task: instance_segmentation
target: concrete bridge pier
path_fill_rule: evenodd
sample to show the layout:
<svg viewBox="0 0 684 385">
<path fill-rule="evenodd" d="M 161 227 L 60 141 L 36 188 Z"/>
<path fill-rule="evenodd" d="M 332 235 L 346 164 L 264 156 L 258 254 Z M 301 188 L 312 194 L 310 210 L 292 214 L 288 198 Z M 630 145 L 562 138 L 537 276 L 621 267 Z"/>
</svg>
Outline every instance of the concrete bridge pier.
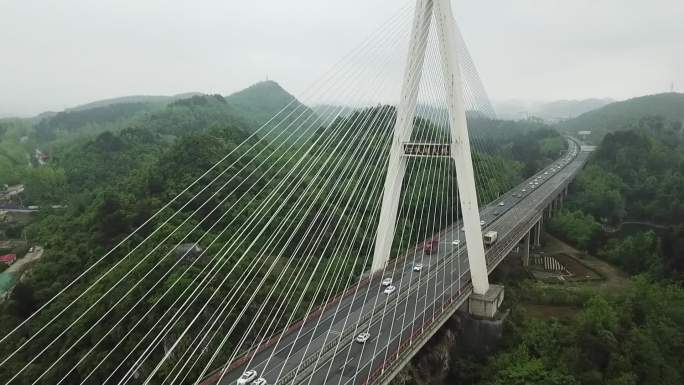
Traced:
<svg viewBox="0 0 684 385">
<path fill-rule="evenodd" d="M 524 267 L 528 267 L 529 265 L 530 252 L 530 248 L 531 230 L 526 233 L 526 234 L 524 238 L 524 244 L 522 250 L 522 263 Z"/>
<path fill-rule="evenodd" d="M 541 246 L 541 239 L 542 223 L 541 219 L 533 226 L 534 232 L 534 246 L 537 247 Z"/>
<path fill-rule="evenodd" d="M 503 301 L 504 297 L 504 286 L 502 285 L 490 284 L 486 294 L 478 294 L 473 292 L 470 296 L 468 302 L 468 311 L 471 316 L 480 319 L 492 319 L 496 318 L 499 308 Z"/>
</svg>

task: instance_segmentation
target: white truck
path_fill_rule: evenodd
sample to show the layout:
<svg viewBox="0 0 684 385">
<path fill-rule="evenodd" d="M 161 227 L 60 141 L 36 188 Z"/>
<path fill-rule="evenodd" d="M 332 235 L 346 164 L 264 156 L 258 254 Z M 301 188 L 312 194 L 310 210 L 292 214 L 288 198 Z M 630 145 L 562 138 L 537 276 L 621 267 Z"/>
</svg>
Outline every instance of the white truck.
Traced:
<svg viewBox="0 0 684 385">
<path fill-rule="evenodd" d="M 487 231 L 483 236 L 483 240 L 485 248 L 486 247 L 488 247 L 492 245 L 497 241 L 498 237 L 498 233 L 495 231 Z"/>
</svg>

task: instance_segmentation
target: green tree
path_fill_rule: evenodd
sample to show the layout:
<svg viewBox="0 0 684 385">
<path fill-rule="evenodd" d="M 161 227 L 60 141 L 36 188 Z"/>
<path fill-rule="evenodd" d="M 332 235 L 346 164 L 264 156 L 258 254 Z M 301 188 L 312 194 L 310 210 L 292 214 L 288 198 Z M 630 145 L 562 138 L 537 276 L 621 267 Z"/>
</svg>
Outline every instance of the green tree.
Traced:
<svg viewBox="0 0 684 385">
<path fill-rule="evenodd" d="M 601 225 L 589 214 L 579 211 L 561 210 L 554 215 L 549 223 L 549 229 L 556 235 L 573 243 L 582 249 L 588 249 L 592 243 L 601 232 Z"/>
<path fill-rule="evenodd" d="M 27 197 L 27 201 L 32 204 L 63 204 L 66 185 L 66 177 L 63 169 L 49 166 L 45 166 L 32 169 L 28 172 L 25 178 L 25 193 Z"/>
<path fill-rule="evenodd" d="M 662 261 L 658 253 L 658 238 L 654 232 L 650 231 L 640 233 L 632 236 L 628 236 L 623 239 L 610 239 L 606 245 L 600 249 L 598 255 L 607 260 L 618 265 L 631 274 L 636 274 L 648 271 L 656 275 L 660 275 L 662 271 Z"/>
<path fill-rule="evenodd" d="M 579 382 L 572 376 L 563 372 L 557 368 L 549 368 L 545 366 L 542 359 L 531 357 L 528 351 L 522 347 L 510 353 L 504 354 L 496 358 L 493 364 L 493 377 L 484 383 L 488 385 L 579 385 Z"/>
</svg>

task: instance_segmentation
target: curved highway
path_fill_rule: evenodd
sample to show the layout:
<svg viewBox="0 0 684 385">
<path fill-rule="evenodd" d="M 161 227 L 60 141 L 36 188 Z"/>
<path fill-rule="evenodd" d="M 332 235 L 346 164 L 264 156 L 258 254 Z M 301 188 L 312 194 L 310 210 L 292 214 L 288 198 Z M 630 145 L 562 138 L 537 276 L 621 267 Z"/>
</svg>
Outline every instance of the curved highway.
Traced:
<svg viewBox="0 0 684 385">
<path fill-rule="evenodd" d="M 323 311 L 289 329 L 280 340 L 276 337 L 252 353 L 227 367 L 220 385 L 236 384 L 240 374 L 249 369 L 254 369 L 271 384 L 361 384 L 387 381 L 387 374 L 402 354 L 420 349 L 419 341 L 423 341 L 440 326 L 432 322 L 447 317 L 466 301 L 472 290 L 465 247 L 465 238 L 459 223 L 442 231 L 439 236 L 439 247 L 430 255 L 424 255 L 394 261 L 383 275 L 377 275 L 353 288 L 325 307 Z M 488 269 L 490 273 L 539 219 L 551 200 L 563 192 L 586 162 L 589 152 L 581 150 L 576 141 L 568 139 L 569 149 L 564 156 L 479 211 L 484 222 L 483 231 L 496 230 L 500 239 L 487 251 Z M 397 289 L 393 294 L 384 294 L 381 279 L 391 277 Z M 365 330 L 372 336 L 363 344 L 354 342 L 354 338 Z M 202 385 L 217 384 L 221 372 L 216 372 L 203 381 Z M 413 271 L 416 263 L 423 263 L 422 271 Z"/>
</svg>

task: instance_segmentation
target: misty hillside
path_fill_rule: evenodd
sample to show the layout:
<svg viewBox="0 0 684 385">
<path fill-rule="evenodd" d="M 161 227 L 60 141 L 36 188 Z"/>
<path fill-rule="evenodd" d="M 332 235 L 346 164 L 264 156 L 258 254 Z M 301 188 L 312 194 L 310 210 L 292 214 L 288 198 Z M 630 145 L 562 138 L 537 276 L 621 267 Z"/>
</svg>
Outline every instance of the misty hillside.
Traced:
<svg viewBox="0 0 684 385">
<path fill-rule="evenodd" d="M 43 144 L 68 137 L 91 136 L 107 131 L 115 132 L 130 126 L 149 126 L 149 121 L 144 120 L 146 115 L 152 114 L 153 119 L 165 120 L 162 116 L 180 108 L 192 106 L 211 110 L 206 112 L 209 116 L 203 117 L 192 114 L 188 117 L 178 117 L 163 131 L 173 131 L 175 136 L 179 133 L 175 126 L 183 126 L 186 130 L 195 131 L 195 127 L 189 126 L 193 122 L 200 128 L 206 128 L 203 123 L 222 116 L 244 122 L 246 131 L 255 131 L 280 111 L 285 108 L 282 114 L 271 122 L 271 128 L 277 128 L 272 132 L 280 132 L 293 128 L 287 126 L 292 122 L 294 117 L 299 117 L 299 122 L 314 113 L 303 105 L 277 83 L 272 81 L 258 83 L 248 88 L 225 97 L 208 96 L 197 93 L 188 93 L 171 96 L 128 96 L 97 101 L 56 113 L 41 114 L 41 119 L 30 119 L 34 124 L 34 136 L 37 142 Z M 262 132 L 269 132 L 270 128 L 264 128 Z"/>
<path fill-rule="evenodd" d="M 147 111 L 150 111 L 159 107 L 144 103 L 139 102 L 137 103 L 121 103 L 104 105 L 97 107 L 62 111 L 51 116 L 46 116 L 42 119 L 36 119 L 35 130 L 35 134 L 37 141 L 43 143 L 55 140 L 62 135 L 95 133 L 110 129 L 115 129 L 120 126 L 128 124 L 137 116 Z"/>
<path fill-rule="evenodd" d="M 165 105 L 177 100 L 189 98 L 197 95 L 201 95 L 201 93 L 195 92 L 184 93 L 170 96 L 160 95 L 135 95 L 99 100 L 67 109 L 66 111 L 77 111 L 119 104 L 137 103 L 152 104 Z"/>
<path fill-rule="evenodd" d="M 262 81 L 236 93 L 226 96 L 225 100 L 231 106 L 237 110 L 242 118 L 253 126 L 258 129 L 263 125 L 270 121 L 270 128 L 274 128 L 274 132 L 286 130 L 293 127 L 288 127 L 296 118 L 298 123 L 315 113 L 312 110 L 302 104 L 292 95 L 284 89 L 275 81 Z M 269 128 L 264 128 L 261 132 L 266 132 Z"/>
<path fill-rule="evenodd" d="M 609 132 L 629 128 L 637 123 L 639 119 L 649 116 L 660 116 L 669 121 L 681 122 L 684 118 L 684 94 L 678 93 L 662 93 L 634 98 L 624 101 L 612 103 L 601 108 L 583 114 L 575 118 L 559 123 L 558 127 L 563 131 L 573 134 L 585 130 L 592 131 L 592 138 L 599 139 Z"/>
<path fill-rule="evenodd" d="M 593 99 L 573 100 L 560 100 L 549 102 L 535 102 L 512 100 L 495 102 L 495 109 L 499 118 L 504 119 L 519 119 L 526 118 L 530 116 L 541 118 L 548 121 L 557 121 L 575 117 L 581 114 L 604 106 L 615 101 L 611 99 L 601 99 L 591 98 Z"/>
<path fill-rule="evenodd" d="M 354 108 L 347 106 L 342 105 L 322 104 L 312 105 L 311 109 L 317 114 L 320 119 L 321 123 L 326 126 L 332 123 L 337 117 L 344 118 L 348 116 L 354 112 Z"/>
</svg>

